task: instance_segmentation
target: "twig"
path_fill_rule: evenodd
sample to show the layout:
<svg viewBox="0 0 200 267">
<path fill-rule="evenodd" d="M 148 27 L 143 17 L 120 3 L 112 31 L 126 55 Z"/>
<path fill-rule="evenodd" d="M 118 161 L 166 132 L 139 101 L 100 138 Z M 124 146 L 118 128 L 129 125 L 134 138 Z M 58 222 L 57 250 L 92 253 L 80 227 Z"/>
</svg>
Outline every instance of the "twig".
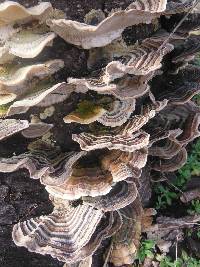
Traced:
<svg viewBox="0 0 200 267">
<path fill-rule="evenodd" d="M 108 250 L 104 263 L 102 267 L 107 267 L 107 264 L 110 256 L 113 249 L 113 242 L 111 239 L 111 243 Z"/>
<path fill-rule="evenodd" d="M 176 257 L 176 261 L 177 261 L 178 255 L 178 237 L 176 237 L 175 251 L 176 256 L 174 257 Z"/>
<path fill-rule="evenodd" d="M 174 34 L 177 30 L 182 24 L 191 12 L 196 6 L 198 4 L 199 0 L 194 0 L 194 2 L 192 6 L 185 15 L 179 22 L 173 30 L 169 35 L 167 38 L 161 45 L 158 49 L 157 52 L 159 53 L 163 47 Z"/>
<path fill-rule="evenodd" d="M 118 211 L 120 215 L 128 220 L 135 221 L 137 220 L 134 219 L 129 217 L 122 213 L 123 212 Z"/>
<path fill-rule="evenodd" d="M 184 192 L 172 183 L 171 183 L 167 180 L 166 179 L 167 184 L 173 187 L 178 191 L 183 194 L 184 194 Z"/>
</svg>

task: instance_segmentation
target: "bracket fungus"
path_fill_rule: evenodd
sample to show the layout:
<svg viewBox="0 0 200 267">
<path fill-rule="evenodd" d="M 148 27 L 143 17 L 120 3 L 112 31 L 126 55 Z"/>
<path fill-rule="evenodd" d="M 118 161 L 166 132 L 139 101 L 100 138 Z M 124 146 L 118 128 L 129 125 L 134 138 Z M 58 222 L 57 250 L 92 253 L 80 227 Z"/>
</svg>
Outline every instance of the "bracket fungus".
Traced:
<svg viewBox="0 0 200 267">
<path fill-rule="evenodd" d="M 36 179 L 41 179 L 42 183 L 46 184 L 46 183 L 54 185 L 57 184 L 62 184 L 65 180 L 67 176 L 71 175 L 72 171 L 72 167 L 75 162 L 86 153 L 84 152 L 69 152 L 64 153 L 60 151 L 60 149 L 53 148 L 52 146 L 47 144 L 44 142 L 36 142 L 29 146 L 30 151 L 19 155 L 8 158 L 0 158 L 0 172 L 12 172 L 24 168 L 28 170 L 31 178 Z"/>
<path fill-rule="evenodd" d="M 103 212 L 100 211 L 86 205 L 81 205 L 76 208 L 70 207 L 68 211 L 62 212 L 55 209 L 53 213 L 47 216 L 42 216 L 38 218 L 33 218 L 29 221 L 21 222 L 14 226 L 12 235 L 15 242 L 18 246 L 25 246 L 32 252 L 38 252 L 42 254 L 49 254 L 52 256 L 57 258 L 62 261 L 73 261 L 73 258 L 79 258 L 78 252 L 87 253 L 85 246 L 87 245 L 95 231 L 95 230 L 103 215 Z M 75 223 L 70 223 L 73 221 Z"/>
<path fill-rule="evenodd" d="M 131 132 L 128 134 L 123 133 L 123 132 L 116 135 L 106 134 L 107 135 L 98 136 L 88 133 L 82 133 L 78 135 L 73 134 L 75 135 L 72 136 L 73 140 L 78 142 L 79 143 L 82 150 L 89 151 L 99 149 L 107 148 L 111 150 L 114 149 L 118 149 L 122 151 L 125 151 L 132 152 L 148 145 L 149 139 L 149 135 L 143 131 L 138 131 L 134 133 Z"/>
<path fill-rule="evenodd" d="M 149 206 L 152 192 L 151 182 L 155 173 L 161 175 L 176 171 L 184 165 L 187 159 L 186 146 L 200 135 L 200 107 L 192 101 L 194 96 L 200 93 L 200 68 L 192 61 L 199 49 L 199 37 L 191 34 L 198 29 L 193 21 L 199 13 L 199 4 L 195 8 L 193 1 L 138 0 L 134 1 L 123 1 L 123 9 L 114 9 L 106 18 L 106 8 L 97 19 L 93 19 L 93 15 L 100 13 L 93 10 L 85 17 L 85 21 L 94 25 L 67 19 L 63 12 L 55 9 L 50 2 L 44 2 L 32 7 L 25 7 L 17 2 L 7 1 L 0 4 L 0 138 L 3 147 L 19 139 L 24 148 L 13 152 L 10 157 L 0 154 L 0 172 L 5 173 L 17 172 L 21 174 L 21 169 L 26 169 L 25 174 L 43 185 L 54 208 L 50 214 L 29 218 L 25 216 L 14 225 L 12 235 L 15 245 L 25 247 L 30 251 L 45 255 L 50 255 L 60 261 L 65 262 L 65 266 L 93 266 L 96 257 L 105 253 L 105 248 L 109 243 L 113 246 L 106 259 L 107 266 L 124 266 L 133 264 L 139 247 L 142 231 L 154 236 L 156 227 L 151 227 L 153 210 L 144 208 Z M 180 18 L 190 14 L 188 27 L 178 24 L 176 29 L 172 27 L 178 13 Z M 160 229 L 166 224 L 162 222 L 156 226 Z M 64 3 L 65 11 L 72 4 Z M 29 118 L 39 118 L 43 121 L 34 119 L 29 122 Z M 57 7 L 56 1 L 50 1 Z M 82 49 L 92 49 L 88 52 Z M 147 30 L 152 27 L 152 31 Z"/>
<path fill-rule="evenodd" d="M 6 117 L 7 116 L 24 113 L 28 111 L 30 107 L 37 106 L 45 107 L 50 105 L 64 101 L 69 95 L 66 84 L 67 83 L 63 82 L 55 85 L 49 84 L 50 83 L 43 84 L 43 88 L 40 88 L 40 86 L 36 87 L 36 93 L 33 93 L 20 99 L 13 102 L 9 103 L 6 105 L 2 105 L 3 110 L 2 111 L 2 116 Z M 1 105 L 0 108 L 1 110 Z"/>
<path fill-rule="evenodd" d="M 52 11 L 52 7 L 51 3 L 47 2 L 43 2 L 33 7 L 27 8 L 26 8 L 18 3 L 13 1 L 6 1 L 0 4 L 0 26 L 8 24 L 10 24 L 24 20 L 30 19 L 41 20 L 45 16 L 45 12 L 46 14 Z"/>
<path fill-rule="evenodd" d="M 145 1 L 139 0 L 134 3 L 130 4 L 125 10 L 115 12 L 100 22 L 97 26 L 89 25 L 75 21 L 62 19 L 58 20 L 48 20 L 47 23 L 50 26 L 51 30 L 55 32 L 62 37 L 65 41 L 76 45 L 81 46 L 85 49 L 89 49 L 93 47 L 97 47 L 106 46 L 114 40 L 120 37 L 122 33 L 125 28 L 133 25 L 137 25 L 143 23 L 149 24 L 153 20 L 160 17 L 166 8 L 167 0 L 153 0 L 155 1 L 147 0 Z"/>
<path fill-rule="evenodd" d="M 115 127 L 123 125 L 129 118 L 135 109 L 135 100 L 130 99 L 128 100 L 116 100 L 112 103 L 110 105 L 107 110 L 100 106 L 93 104 L 94 103 L 84 102 L 80 103 L 78 109 L 68 115 L 64 117 L 64 122 L 67 123 L 75 122 L 83 124 L 89 124 L 96 121 L 106 126 Z"/>
<path fill-rule="evenodd" d="M 125 182 L 117 183 L 109 193 L 103 196 L 93 197 L 83 197 L 83 202 L 88 204 L 93 207 L 106 212 L 108 211 L 112 211 L 121 209 L 127 206 L 135 200 L 138 194 L 136 185 L 134 183 L 132 184 L 128 183 L 124 181 Z"/>
<path fill-rule="evenodd" d="M 4 65 L 1 69 L 0 74 L 0 95 L 15 95 L 15 99 L 22 95 L 28 94 L 33 88 L 35 86 L 41 81 L 44 79 L 46 79 L 55 73 L 59 70 L 64 67 L 64 62 L 61 60 L 50 60 L 50 61 L 40 64 L 35 64 L 22 67 L 18 67 L 18 65 L 8 65 L 4 67 Z M 12 99 L 9 100 L 9 97 L 8 100 L 1 104 L 6 104 L 13 101 L 14 99 L 10 98 Z"/>
<path fill-rule="evenodd" d="M 35 138 L 40 137 L 47 133 L 51 128 L 52 130 L 53 125 L 52 124 L 42 123 L 44 122 L 40 122 L 36 123 L 30 123 L 28 129 L 26 129 L 22 131 L 22 135 L 26 138 Z"/>
<path fill-rule="evenodd" d="M 30 126 L 28 122 L 29 121 L 24 120 L 8 119 L 4 119 L 6 120 L 1 119 L 0 122 L 0 140 L 4 139 L 14 134 L 24 130 L 28 128 Z"/>
<path fill-rule="evenodd" d="M 93 196 L 93 197 L 107 194 L 112 188 L 112 177 L 111 173 L 104 171 L 99 168 L 83 168 L 77 169 L 75 168 L 72 172 L 71 176 L 65 177 L 65 181 L 59 186 L 49 186 L 47 182 L 44 182 L 47 184 L 46 189 L 50 194 L 54 196 L 62 199 L 71 200 L 78 199 L 83 196 Z"/>
<path fill-rule="evenodd" d="M 33 58 L 40 54 L 44 47 L 52 45 L 52 40 L 56 37 L 55 33 L 36 33 L 29 31 L 22 31 L 18 33 L 17 33 L 10 38 L 1 48 L 0 46 L 0 64 L 3 64 L 8 63 L 16 57 L 25 58 Z"/>
</svg>

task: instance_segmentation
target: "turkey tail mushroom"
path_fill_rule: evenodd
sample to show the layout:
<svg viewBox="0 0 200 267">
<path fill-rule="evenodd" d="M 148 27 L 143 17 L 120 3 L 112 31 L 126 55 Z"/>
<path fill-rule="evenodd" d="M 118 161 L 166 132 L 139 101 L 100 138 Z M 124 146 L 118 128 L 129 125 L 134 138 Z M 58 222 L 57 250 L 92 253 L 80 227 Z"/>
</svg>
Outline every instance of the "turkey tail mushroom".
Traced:
<svg viewBox="0 0 200 267">
<path fill-rule="evenodd" d="M 4 45 L 0 50 L 0 64 L 4 64 L 9 62 L 16 57 L 25 58 L 33 58 L 40 54 L 46 45 L 47 46 L 51 46 L 52 44 L 53 39 L 56 37 L 55 33 L 50 32 L 41 34 L 32 32 L 30 31 L 22 31 L 18 33 L 17 33 L 10 38 Z"/>
<path fill-rule="evenodd" d="M 83 196 L 90 196 L 94 197 L 107 194 L 112 188 L 112 183 L 113 181 L 111 173 L 104 171 L 97 167 L 95 168 L 87 168 L 73 169 L 72 174 L 71 176 L 67 176 L 65 177 L 65 181 L 59 186 L 52 186 L 48 185 L 48 180 L 47 182 L 45 178 L 46 189 L 49 193 L 55 197 L 62 198 L 60 199 L 73 200 L 78 199 Z M 44 179 L 42 179 L 43 184 L 44 183 Z"/>
<path fill-rule="evenodd" d="M 113 237 L 113 248 L 108 261 L 114 264 L 114 266 L 121 266 L 126 265 L 133 264 L 135 256 L 136 256 L 138 248 L 139 248 L 141 232 L 142 230 L 142 217 L 143 211 L 141 203 L 139 197 L 133 202 L 133 203 L 126 207 L 120 210 L 121 216 L 122 214 L 123 222 L 122 226 L 120 229 Z"/>
<path fill-rule="evenodd" d="M 135 100 L 116 100 L 112 103 L 110 104 L 110 108 L 107 108 L 110 110 L 105 110 L 105 109 L 99 106 L 89 102 L 84 102 L 80 103 L 78 108 L 77 111 L 75 111 L 64 117 L 64 122 L 67 123 L 75 122 L 83 124 L 88 124 L 96 121 L 106 126 L 115 127 L 123 125 L 129 118 L 134 110 L 135 110 Z"/>
<path fill-rule="evenodd" d="M 4 114 L 2 110 L 2 116 L 12 116 L 12 115 L 24 113 L 28 111 L 30 107 L 35 106 L 41 106 L 43 107 L 62 102 L 67 98 L 68 98 L 72 91 L 68 90 L 68 87 L 65 82 L 64 82 L 53 85 L 50 83 L 42 84 L 44 88 L 41 88 L 41 85 L 37 85 L 35 89 L 36 93 L 33 93 L 29 95 L 28 96 L 15 101 L 4 106 L 5 107 L 4 112 Z M 1 110 L 1 105 L 0 108 Z"/>
<path fill-rule="evenodd" d="M 154 165 L 153 163 L 152 169 L 157 170 L 155 171 L 166 172 L 173 172 L 179 169 L 186 163 L 187 159 L 187 152 L 185 148 L 182 148 L 175 156 L 169 159 L 159 159 Z"/>
<path fill-rule="evenodd" d="M 30 251 L 39 253 L 43 255 L 50 255 L 62 261 L 69 262 L 73 262 L 75 258 L 79 259 L 79 254 L 83 248 L 87 245 L 95 231 L 103 216 L 103 212 L 95 209 L 87 205 L 80 205 L 76 208 L 70 207 L 68 211 L 57 210 L 55 209 L 52 214 L 46 216 L 42 216 L 38 218 L 33 218 L 29 220 L 24 222 L 20 222 L 14 226 L 12 235 L 14 241 L 18 246 L 22 246 L 26 247 Z M 91 250 L 91 255 L 93 252 Z"/>
<path fill-rule="evenodd" d="M 35 138 L 40 137 L 44 135 L 48 132 L 53 128 L 53 124 L 49 124 L 41 122 L 37 122 L 39 123 L 30 123 L 28 128 L 22 131 L 22 135 L 26 138 Z"/>
<path fill-rule="evenodd" d="M 61 60 L 51 60 L 41 64 L 35 64 L 23 67 L 19 67 L 19 69 L 17 64 L 15 65 L 2 67 L 0 73 L 0 93 L 1 95 L 1 91 L 15 94 L 18 96 L 28 92 L 31 89 L 33 81 L 38 78 L 38 82 L 43 79 L 49 77 L 59 70 L 64 67 L 64 62 Z"/>
<path fill-rule="evenodd" d="M 88 204 L 93 207 L 103 211 L 105 212 L 109 211 L 113 211 L 121 209 L 127 206 L 135 200 L 138 194 L 136 185 L 133 183 L 128 183 L 124 181 L 116 184 L 111 191 L 107 194 L 103 196 L 99 196 L 94 198 L 92 197 L 84 197 L 82 198 L 84 203 Z"/>
<path fill-rule="evenodd" d="M 26 129 L 30 126 L 27 120 L 22 120 L 10 119 L 6 119 L 4 120 L 0 119 L 0 140 L 2 140 L 10 136 Z"/>
<path fill-rule="evenodd" d="M 143 131 L 138 131 L 138 132 L 127 134 L 124 133 L 115 135 L 111 135 L 111 134 L 96 136 L 94 135 L 89 133 L 73 134 L 72 137 L 73 140 L 79 143 L 82 150 L 89 151 L 99 149 L 108 148 L 109 150 L 118 149 L 122 151 L 125 151 L 132 152 L 136 150 L 140 149 L 148 145 L 149 139 L 149 134 Z"/>
<path fill-rule="evenodd" d="M 13 1 L 6 1 L 0 4 L 0 26 L 8 24 L 10 24 L 24 20 L 32 19 L 37 20 L 41 20 L 45 16 L 52 11 L 52 6 L 50 2 L 43 2 L 38 4 L 38 5 L 28 8 L 26 8 L 18 3 Z"/>
<path fill-rule="evenodd" d="M 72 167 L 79 158 L 83 156 L 86 152 L 70 152 L 62 153 L 58 148 L 54 148 L 50 145 L 48 145 L 42 142 L 42 143 L 33 144 L 34 148 L 32 147 L 29 152 L 8 158 L 0 158 L 0 172 L 7 173 L 13 172 L 20 169 L 24 168 L 28 170 L 31 178 L 36 179 L 41 179 L 41 182 L 45 184 L 46 183 L 55 185 L 56 184 L 61 184 L 65 181 L 66 177 L 70 176 L 72 172 Z"/>
<path fill-rule="evenodd" d="M 47 23 L 50 26 L 51 30 L 55 32 L 62 38 L 67 42 L 71 43 L 78 46 L 81 46 L 85 49 L 89 49 L 93 47 L 101 47 L 107 45 L 116 39 L 120 37 L 122 33 L 125 28 L 133 25 L 137 25 L 143 23 L 149 24 L 152 20 L 160 17 L 162 13 L 166 8 L 166 0 L 153 0 L 141 1 L 139 0 L 135 3 L 130 5 L 126 10 L 120 11 L 115 12 L 106 18 L 100 23 L 96 26 L 89 25 L 75 21 L 62 19 L 56 20 L 48 20 Z"/>
</svg>

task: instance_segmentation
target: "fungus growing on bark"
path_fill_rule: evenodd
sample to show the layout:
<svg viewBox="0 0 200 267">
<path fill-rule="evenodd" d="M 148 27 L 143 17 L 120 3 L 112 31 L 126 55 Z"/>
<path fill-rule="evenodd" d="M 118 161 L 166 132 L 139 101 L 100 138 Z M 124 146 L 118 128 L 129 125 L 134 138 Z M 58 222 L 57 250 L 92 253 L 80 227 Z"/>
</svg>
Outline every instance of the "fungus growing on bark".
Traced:
<svg viewBox="0 0 200 267">
<path fill-rule="evenodd" d="M 162 13 L 166 8 L 167 0 L 141 1 L 140 0 L 128 6 L 126 10 L 118 11 L 115 12 L 106 18 L 102 21 L 96 26 L 89 25 L 75 21 L 62 19 L 58 20 L 48 20 L 47 23 L 50 26 L 51 30 L 55 32 L 60 36 L 67 42 L 80 46 L 81 46 L 85 49 L 89 49 L 93 47 L 99 47 L 107 45 L 116 39 L 120 37 L 122 33 L 125 28 L 133 25 L 137 25 L 141 23 L 149 24 L 153 20 L 160 17 Z"/>
<path fill-rule="evenodd" d="M 47 2 L 43 2 L 33 7 L 27 8 L 26 8 L 18 3 L 13 1 L 6 1 L 0 4 L 0 26 L 13 23 L 15 22 L 19 22 L 23 20 L 42 20 L 46 15 L 52 11 L 52 7 L 51 3 Z"/>
<path fill-rule="evenodd" d="M 89 151 L 99 149 L 107 148 L 111 150 L 116 149 L 123 151 L 133 152 L 134 151 L 144 147 L 148 145 L 149 139 L 149 135 L 143 131 L 139 131 L 137 132 L 124 134 L 126 133 L 120 133 L 117 135 L 105 134 L 107 135 L 96 136 L 92 134 L 86 133 L 82 133 L 78 135 L 73 134 L 75 135 L 72 136 L 73 140 L 78 142 L 79 143 L 82 150 Z"/>
<path fill-rule="evenodd" d="M 53 125 L 52 124 L 42 123 L 44 122 L 40 122 L 36 123 L 30 123 L 28 129 L 26 129 L 22 131 L 22 135 L 27 138 L 35 138 L 40 137 L 47 133 L 51 128 L 52 130 Z"/>
<path fill-rule="evenodd" d="M 31 178 L 36 179 L 41 179 L 41 182 L 45 184 L 50 184 L 54 185 L 58 184 L 62 184 L 65 180 L 72 172 L 72 166 L 79 158 L 85 154 L 85 152 L 74 152 L 62 153 L 59 148 L 55 148 L 43 142 L 38 142 L 31 144 L 29 152 L 8 158 L 0 158 L 0 172 L 12 172 L 24 168 L 28 170 Z"/>
<path fill-rule="evenodd" d="M 44 48 L 46 46 L 52 45 L 52 42 L 55 37 L 55 33 L 44 33 L 42 34 L 36 33 L 29 31 L 22 31 L 14 35 L 1 47 L 0 52 L 0 64 L 4 64 L 9 62 L 15 58 L 15 57 L 26 58 L 33 58 L 40 54 L 41 52 Z"/>
<path fill-rule="evenodd" d="M 87 168 L 73 169 L 71 176 L 66 175 L 65 180 L 60 186 L 49 186 L 45 179 L 45 184 L 47 184 L 46 189 L 50 194 L 56 197 L 68 200 L 71 200 L 78 199 L 83 196 L 93 196 L 93 197 L 107 194 L 112 188 L 112 182 L 113 182 L 111 173 L 102 170 L 99 168 L 96 167 L 92 168 Z"/>
<path fill-rule="evenodd" d="M 93 207 L 106 212 L 109 211 L 113 211 L 121 209 L 127 206 L 135 200 L 138 194 L 136 185 L 134 184 L 135 183 L 131 184 L 124 181 L 123 182 L 117 183 L 109 193 L 103 196 L 93 197 L 85 197 L 83 198 L 83 202 L 88 204 Z"/>
<path fill-rule="evenodd" d="M 52 214 L 25 220 L 24 216 L 14 227 L 12 236 L 16 245 L 26 247 L 29 251 L 51 256 L 69 265 L 81 267 L 80 260 L 91 267 L 93 256 L 103 244 L 105 239 L 112 237 L 112 249 L 106 260 L 116 266 L 132 265 L 139 246 L 142 231 L 146 231 L 148 236 L 155 236 L 155 231 L 164 229 L 166 224 L 160 219 L 155 226 L 151 228 L 153 210 L 144 210 L 151 197 L 151 185 L 152 173 L 157 171 L 162 173 L 173 172 L 182 167 L 187 158 L 186 145 L 199 136 L 200 108 L 191 101 L 192 97 L 200 92 L 199 81 L 200 69 L 191 60 L 199 50 L 198 37 L 187 34 L 178 35 L 184 33 L 184 27 L 174 33 L 163 28 L 167 17 L 171 23 L 172 15 L 189 11 L 194 5 L 193 1 L 179 3 L 163 0 L 136 0 L 123 10 L 115 10 L 105 18 L 102 11 L 96 26 L 61 18 L 47 1 L 36 6 L 26 8 L 16 2 L 8 1 L 0 4 L 0 117 L 0 140 L 6 144 L 8 138 L 17 133 L 28 143 L 28 152 L 13 153 L 11 157 L 0 157 L 0 172 L 9 173 L 23 169 L 28 170 L 30 178 L 37 179 L 44 186 L 54 207 Z M 79 61 L 86 53 L 70 45 L 71 43 L 86 49 L 95 48 L 85 60 L 89 70 L 78 73 L 68 70 L 71 62 L 66 50 L 79 54 Z M 57 34 L 70 44 L 58 46 L 57 42 L 63 42 L 58 38 L 55 43 L 57 51 L 52 51 L 51 55 L 61 55 L 59 49 L 66 49 L 63 59 L 48 59 L 48 53 L 43 56 L 42 52 L 46 46 L 51 46 Z M 41 114 L 41 107 L 48 107 L 54 105 L 51 109 L 51 117 L 40 115 L 41 119 L 47 121 L 27 121 L 27 117 Z M 146 24 L 154 25 L 157 21 L 153 34 L 145 32 L 141 34 L 142 38 L 138 38 L 137 31 Z M 49 130 L 55 135 L 51 145 L 42 141 Z M 128 30 L 137 32 L 132 40 L 131 33 L 126 45 L 127 34 L 124 30 L 129 26 L 135 26 Z M 187 223 L 186 219 L 170 222 L 173 229 L 182 222 Z M 92 11 L 84 21 L 91 22 Z M 105 62 L 99 60 L 101 52 L 105 58 Z M 197 5 L 192 17 L 200 11 Z M 194 21 L 190 27 L 190 34 L 195 27 Z M 35 141 L 29 143 L 29 139 L 40 138 Z M 27 61 L 34 57 L 34 62 Z M 168 217 L 165 222 L 170 225 Z M 63 147 L 63 139 L 67 142 Z M 125 40 L 115 40 L 120 37 Z M 135 39 L 139 40 L 133 45 Z M 74 122 L 78 124 L 68 124 Z"/>
<path fill-rule="evenodd" d="M 30 107 L 37 106 L 41 106 L 43 107 L 51 105 L 57 103 L 62 102 L 68 97 L 71 92 L 69 93 L 65 82 L 59 83 L 55 85 L 49 84 L 49 82 L 45 82 L 41 89 L 41 83 L 38 87 L 34 88 L 36 92 L 31 94 L 31 93 L 27 96 L 19 98 L 20 99 L 10 103 L 6 105 L 0 106 L 0 109 L 3 108 L 2 112 L 2 116 L 6 117 L 7 116 L 24 113 L 28 111 Z"/>
<path fill-rule="evenodd" d="M 107 110 L 102 107 L 89 102 L 84 101 L 78 105 L 78 109 L 71 113 L 65 117 L 64 118 L 64 122 L 67 123 L 75 122 L 83 124 L 89 124 L 96 121 L 106 126 L 115 127 L 123 125 L 129 118 L 134 110 L 135 110 L 135 100 L 116 100 L 112 103 L 111 103 L 109 108 Z"/>
<path fill-rule="evenodd" d="M 28 122 L 29 121 L 24 120 L 8 119 L 2 120 L 1 118 L 0 123 L 0 140 L 4 139 L 14 134 L 24 130 L 28 128 L 30 126 Z"/>
<path fill-rule="evenodd" d="M 73 262 L 73 258 L 81 259 L 81 253 L 87 253 L 87 245 L 91 239 L 93 234 L 95 234 L 95 230 L 101 219 L 103 215 L 102 211 L 95 209 L 87 205 L 80 205 L 76 208 L 70 207 L 69 203 L 68 211 L 66 208 L 64 211 L 55 209 L 52 214 L 46 216 L 42 216 L 38 218 L 33 218 L 28 221 L 18 223 L 14 226 L 12 235 L 14 242 L 19 246 L 25 246 L 29 251 L 34 252 L 38 252 L 43 255 L 48 254 L 62 261 Z"/>
<path fill-rule="evenodd" d="M 0 71 L 0 96 L 7 94 L 12 96 L 13 94 L 17 99 L 21 96 L 26 95 L 31 92 L 32 89 L 33 91 L 33 87 L 37 85 L 41 80 L 46 79 L 62 68 L 63 68 L 64 64 L 65 63 L 61 60 L 53 60 L 40 64 L 36 64 L 23 67 L 18 67 L 18 65 L 11 65 L 3 66 Z M 9 99 L 3 103 L 1 104 L 6 104 L 13 101 L 15 99 L 11 98 L 9 102 Z"/>
</svg>

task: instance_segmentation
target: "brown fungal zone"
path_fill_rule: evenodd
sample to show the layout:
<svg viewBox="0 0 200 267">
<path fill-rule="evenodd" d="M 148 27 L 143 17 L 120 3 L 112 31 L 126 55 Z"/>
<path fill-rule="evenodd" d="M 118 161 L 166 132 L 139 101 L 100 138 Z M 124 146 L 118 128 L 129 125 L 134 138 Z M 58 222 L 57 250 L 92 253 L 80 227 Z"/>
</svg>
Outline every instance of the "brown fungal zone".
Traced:
<svg viewBox="0 0 200 267">
<path fill-rule="evenodd" d="M 194 39 L 188 53 L 184 50 L 177 55 L 176 48 L 187 44 L 187 37 L 173 36 L 161 31 L 131 46 L 126 45 L 118 52 L 119 44 L 115 43 L 126 27 L 141 24 L 149 24 L 156 19 L 158 25 L 160 16 L 186 12 L 191 8 L 191 4 L 169 2 L 162 0 L 137 0 L 129 5 L 125 10 L 115 11 L 107 17 L 101 16 L 102 20 L 96 26 L 65 19 L 47 1 L 31 8 L 26 8 L 17 3 L 8 1 L 0 5 L 0 100 L 0 141 L 20 132 L 25 139 L 41 138 L 29 144 L 27 152 L 7 158 L 0 157 L 0 172 L 7 173 L 26 168 L 31 178 L 38 179 L 44 185 L 55 208 L 51 214 L 21 221 L 14 226 L 12 236 L 16 245 L 26 247 L 29 251 L 51 256 L 70 265 L 82 262 L 91 265 L 92 257 L 101 246 L 103 241 L 112 237 L 112 250 L 107 260 L 115 266 L 132 265 L 139 246 L 142 231 L 150 232 L 153 211 L 144 209 L 143 205 L 151 198 L 151 170 L 163 173 L 172 172 L 183 166 L 187 158 L 186 145 L 199 136 L 200 108 L 191 101 L 192 97 L 200 92 L 199 81 L 199 69 L 188 63 L 199 49 Z M 51 59 L 41 63 L 20 65 L 24 58 L 36 58 L 46 46 L 51 46 L 57 34 L 67 42 L 87 49 L 109 45 L 113 46 L 111 53 L 107 48 L 108 58 L 100 71 L 90 71 L 90 76 L 81 78 L 66 78 L 67 82 L 57 82 L 56 74 L 66 64 L 60 59 Z M 72 140 L 78 142 L 81 147 L 76 146 L 74 151 L 65 152 L 55 144 L 44 141 L 44 135 L 57 126 L 57 121 L 50 123 L 41 121 L 33 122 L 18 119 L 19 114 L 25 113 L 32 107 L 46 107 L 63 102 L 73 93 L 86 96 L 86 101 L 76 109 L 63 115 L 65 124 L 73 122 L 87 125 L 79 131 L 72 132 Z M 173 75 L 182 79 L 186 74 L 191 78 L 182 84 L 164 85 L 160 80 Z M 174 72 L 168 71 L 166 60 L 176 68 Z M 103 95 L 109 95 L 108 104 Z M 17 119 L 6 117 L 17 115 Z M 174 54 L 167 58 L 172 49 Z M 20 59 L 20 64 L 14 59 Z M 154 81 L 159 81 L 157 87 Z M 177 130 L 177 121 L 180 126 Z"/>
</svg>

